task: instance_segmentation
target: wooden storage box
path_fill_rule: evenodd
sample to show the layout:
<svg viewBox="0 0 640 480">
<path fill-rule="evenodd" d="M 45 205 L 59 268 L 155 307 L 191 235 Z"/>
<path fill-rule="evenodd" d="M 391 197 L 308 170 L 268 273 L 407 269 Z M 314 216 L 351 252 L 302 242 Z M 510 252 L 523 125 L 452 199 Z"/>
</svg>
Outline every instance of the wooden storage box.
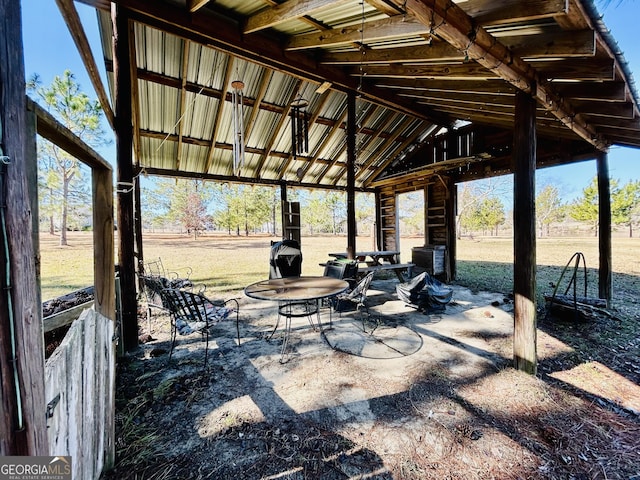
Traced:
<svg viewBox="0 0 640 480">
<path fill-rule="evenodd" d="M 431 275 L 440 275 L 445 273 L 445 257 L 446 247 L 443 245 L 427 245 L 419 247 L 412 247 L 412 263 L 419 267 L 423 268 Z"/>
</svg>

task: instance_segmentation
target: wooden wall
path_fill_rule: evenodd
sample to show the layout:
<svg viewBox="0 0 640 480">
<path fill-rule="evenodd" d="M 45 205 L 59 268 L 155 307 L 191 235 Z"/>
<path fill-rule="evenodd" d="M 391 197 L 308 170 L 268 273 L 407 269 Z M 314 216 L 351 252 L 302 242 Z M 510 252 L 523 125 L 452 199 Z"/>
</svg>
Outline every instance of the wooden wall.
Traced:
<svg viewBox="0 0 640 480">
<path fill-rule="evenodd" d="M 424 191 L 425 245 L 442 245 L 446 246 L 445 270 L 446 268 L 445 280 L 448 281 L 452 279 L 455 273 L 455 185 L 450 178 L 439 175 L 422 178 L 408 178 L 406 181 L 380 187 L 377 193 L 377 208 L 379 248 L 383 250 L 397 250 L 399 243 L 399 231 L 397 209 L 397 195 L 420 190 Z"/>
<path fill-rule="evenodd" d="M 115 351 L 113 347 L 114 321 L 88 308 L 72 325 L 63 341 L 47 361 L 45 367 L 45 393 L 49 406 L 47 410 L 47 430 L 50 456 L 72 456 L 72 478 L 77 479 L 99 479 L 104 466 L 108 467 L 113 455 L 112 425 L 115 408 L 113 392 L 115 385 Z"/>
</svg>

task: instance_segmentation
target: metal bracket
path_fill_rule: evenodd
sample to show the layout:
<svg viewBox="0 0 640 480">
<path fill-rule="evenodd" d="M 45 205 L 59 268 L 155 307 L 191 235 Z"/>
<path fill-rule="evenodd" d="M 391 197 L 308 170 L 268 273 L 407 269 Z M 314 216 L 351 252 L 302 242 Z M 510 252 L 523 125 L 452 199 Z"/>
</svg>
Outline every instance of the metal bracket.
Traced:
<svg viewBox="0 0 640 480">
<path fill-rule="evenodd" d="M 54 413 L 54 411 L 60 400 L 61 394 L 60 396 L 60 393 L 56 395 L 57 396 L 47 404 L 46 411 L 46 418 L 52 418 Z"/>
</svg>

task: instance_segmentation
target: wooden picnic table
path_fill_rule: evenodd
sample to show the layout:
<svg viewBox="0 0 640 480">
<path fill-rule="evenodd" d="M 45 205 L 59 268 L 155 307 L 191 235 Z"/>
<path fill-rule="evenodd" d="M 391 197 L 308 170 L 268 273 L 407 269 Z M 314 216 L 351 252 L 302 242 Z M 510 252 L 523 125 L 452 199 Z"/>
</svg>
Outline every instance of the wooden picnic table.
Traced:
<svg viewBox="0 0 640 480">
<path fill-rule="evenodd" d="M 411 270 L 416 264 L 411 263 L 399 263 L 398 258 L 401 252 L 393 250 L 384 250 L 382 251 L 367 251 L 355 252 L 354 257 L 360 264 L 366 264 L 362 266 L 359 265 L 358 274 L 365 274 L 372 271 L 389 270 L 393 270 L 400 281 L 405 282 L 403 271 L 407 270 L 410 276 Z M 330 256 L 339 259 L 348 258 L 347 252 L 336 252 L 327 254 Z"/>
</svg>

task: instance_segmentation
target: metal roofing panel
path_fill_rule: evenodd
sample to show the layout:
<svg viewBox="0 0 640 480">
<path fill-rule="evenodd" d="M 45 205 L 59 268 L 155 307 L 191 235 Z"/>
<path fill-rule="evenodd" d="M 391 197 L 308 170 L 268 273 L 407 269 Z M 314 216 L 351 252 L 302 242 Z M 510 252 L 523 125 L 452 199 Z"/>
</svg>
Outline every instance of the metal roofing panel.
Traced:
<svg viewBox="0 0 640 480">
<path fill-rule="evenodd" d="M 255 119 L 254 124 L 245 140 L 246 147 L 257 147 L 259 148 L 266 143 L 267 139 L 271 137 L 271 133 L 275 128 L 280 119 L 280 114 L 266 110 L 260 110 Z M 245 128 L 251 127 L 245 124 Z"/>
<path fill-rule="evenodd" d="M 159 84 L 142 80 L 138 80 L 139 97 L 141 102 L 140 115 L 140 128 L 165 133 L 177 133 L 176 127 L 178 120 L 179 90 L 163 86 Z"/>
<path fill-rule="evenodd" d="M 143 153 L 143 158 L 147 158 L 151 160 L 147 163 L 141 164 L 141 166 L 148 166 L 156 168 L 172 170 L 176 168 L 177 148 L 177 143 L 170 141 L 166 141 L 155 138 L 143 137 L 141 139 L 141 150 Z"/>
<path fill-rule="evenodd" d="M 183 47 L 183 40 L 173 35 L 165 33 L 150 27 L 144 26 L 139 24 L 135 24 L 134 36 L 136 45 L 137 59 L 136 59 L 138 67 L 146 70 L 167 75 L 174 78 L 180 78 L 181 74 Z M 160 44 L 163 48 L 155 48 Z"/>
<path fill-rule="evenodd" d="M 269 83 L 264 99 L 265 102 L 281 106 L 286 106 L 294 86 L 298 81 L 298 80 L 289 75 L 279 72 L 274 72 Z"/>
<path fill-rule="evenodd" d="M 214 49 L 203 46 L 192 41 L 189 47 L 187 76 L 187 81 L 205 87 L 220 89 L 222 85 L 224 77 L 225 67 L 229 59 L 228 55 Z"/>
<path fill-rule="evenodd" d="M 183 144 L 180 161 L 180 170 L 197 173 L 202 173 L 208 157 L 209 148 L 199 145 Z"/>
<path fill-rule="evenodd" d="M 187 92 L 185 99 L 185 106 L 181 121 L 183 128 L 182 130 L 184 135 L 189 137 L 206 140 L 210 140 L 212 136 L 215 119 L 214 113 L 216 112 L 220 103 L 219 99 Z"/>
</svg>

